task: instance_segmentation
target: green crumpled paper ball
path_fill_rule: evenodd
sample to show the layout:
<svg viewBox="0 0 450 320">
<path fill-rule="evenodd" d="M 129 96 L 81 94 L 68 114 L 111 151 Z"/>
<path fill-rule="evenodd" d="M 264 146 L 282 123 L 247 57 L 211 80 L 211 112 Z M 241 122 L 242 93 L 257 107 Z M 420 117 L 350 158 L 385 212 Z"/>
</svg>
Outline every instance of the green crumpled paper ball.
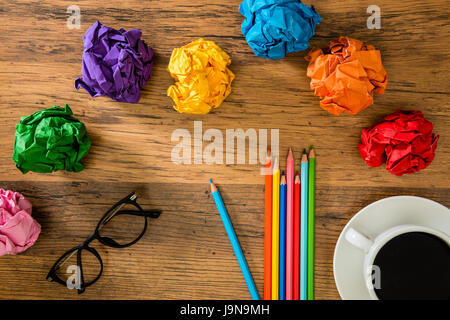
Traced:
<svg viewBox="0 0 450 320">
<path fill-rule="evenodd" d="M 64 109 L 58 106 L 54 106 L 37 112 L 31 115 L 25 117 L 21 117 L 20 123 L 16 125 L 15 141 L 13 159 L 18 169 L 25 173 L 29 171 L 44 173 L 60 170 L 64 170 L 78 172 L 84 169 L 84 165 L 80 162 L 87 154 L 91 146 L 91 142 L 88 137 L 84 124 L 72 116 L 72 111 L 66 103 Z"/>
</svg>

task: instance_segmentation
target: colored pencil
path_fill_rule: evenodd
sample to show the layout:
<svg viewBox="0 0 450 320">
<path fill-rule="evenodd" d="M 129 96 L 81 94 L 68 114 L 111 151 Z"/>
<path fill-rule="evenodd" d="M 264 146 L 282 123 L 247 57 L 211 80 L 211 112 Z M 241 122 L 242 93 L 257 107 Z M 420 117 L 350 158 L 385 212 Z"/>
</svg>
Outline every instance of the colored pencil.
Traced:
<svg viewBox="0 0 450 320">
<path fill-rule="evenodd" d="M 275 158 L 273 168 L 273 189 L 272 206 L 272 296 L 272 300 L 278 300 L 279 294 L 279 192 L 280 174 L 278 160 L 279 159 Z"/>
<path fill-rule="evenodd" d="M 293 235 L 294 233 L 293 256 L 293 300 L 299 300 L 300 296 L 299 297 L 300 273 L 300 177 L 297 171 L 296 173 L 294 187 L 294 228 Z"/>
<path fill-rule="evenodd" d="M 265 164 L 265 219 L 264 254 L 264 300 L 271 300 L 272 257 L 272 182 L 272 160 L 269 147 L 267 154 Z"/>
<path fill-rule="evenodd" d="M 300 249 L 300 300 L 307 300 L 307 246 L 308 242 L 307 231 L 308 224 L 307 220 L 308 208 L 308 161 L 307 157 L 306 150 L 304 150 L 301 160 L 301 226 Z"/>
<path fill-rule="evenodd" d="M 294 192 L 294 159 L 292 149 L 290 147 L 287 159 L 287 193 L 286 216 L 286 300 L 293 300 L 293 222 L 293 210 L 294 202 L 293 204 Z"/>
<path fill-rule="evenodd" d="M 260 299 L 254 282 L 245 258 L 234 230 L 230 219 L 223 201 L 219 192 L 214 184 L 210 178 L 211 191 L 216 205 L 228 236 L 242 272 L 253 300 L 258 300 Z"/>
<path fill-rule="evenodd" d="M 280 182 L 280 233 L 280 241 L 279 264 L 279 300 L 286 300 L 286 198 L 286 193 L 287 189 L 286 182 L 286 178 L 283 170 Z"/>
<path fill-rule="evenodd" d="M 309 300 L 314 300 L 314 244 L 315 246 L 314 237 L 314 226 L 315 204 L 315 154 L 313 146 L 311 146 L 309 154 L 309 162 L 308 166 L 309 170 L 308 177 L 308 270 L 307 285 L 308 291 L 307 295 Z"/>
</svg>

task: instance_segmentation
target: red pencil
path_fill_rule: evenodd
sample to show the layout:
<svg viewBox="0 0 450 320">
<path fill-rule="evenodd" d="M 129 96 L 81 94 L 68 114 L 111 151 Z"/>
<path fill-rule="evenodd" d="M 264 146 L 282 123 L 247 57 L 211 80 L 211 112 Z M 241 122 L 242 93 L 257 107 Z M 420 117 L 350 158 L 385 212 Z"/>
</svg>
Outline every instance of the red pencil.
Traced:
<svg viewBox="0 0 450 320">
<path fill-rule="evenodd" d="M 297 170 L 295 177 L 294 186 L 294 212 L 293 216 L 294 224 L 294 232 L 293 230 L 294 237 L 293 252 L 294 250 L 293 258 L 294 262 L 293 273 L 293 300 L 299 300 L 300 296 L 299 291 L 300 293 L 300 178 Z"/>
<path fill-rule="evenodd" d="M 271 300 L 272 266 L 272 186 L 273 182 L 272 171 L 272 160 L 270 151 L 270 147 L 268 150 L 265 165 L 265 221 L 264 244 L 264 300 Z"/>
</svg>

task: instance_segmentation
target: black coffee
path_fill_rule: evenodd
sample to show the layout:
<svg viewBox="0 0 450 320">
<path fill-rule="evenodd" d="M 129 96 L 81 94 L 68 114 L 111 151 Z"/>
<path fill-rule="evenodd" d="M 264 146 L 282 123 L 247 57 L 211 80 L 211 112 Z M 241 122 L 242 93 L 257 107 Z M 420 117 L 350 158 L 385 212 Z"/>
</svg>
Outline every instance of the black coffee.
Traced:
<svg viewBox="0 0 450 320">
<path fill-rule="evenodd" d="M 427 233 L 417 232 L 411 232 L 397 236 L 384 245 L 377 254 L 374 261 L 374 265 L 379 267 L 380 279 L 380 288 L 376 288 L 377 281 L 374 279 L 375 290 L 376 294 L 380 300 L 405 299 L 450 299 L 450 248 L 444 241 L 437 237 Z M 374 277 L 376 274 L 376 267 L 374 273 Z"/>
</svg>

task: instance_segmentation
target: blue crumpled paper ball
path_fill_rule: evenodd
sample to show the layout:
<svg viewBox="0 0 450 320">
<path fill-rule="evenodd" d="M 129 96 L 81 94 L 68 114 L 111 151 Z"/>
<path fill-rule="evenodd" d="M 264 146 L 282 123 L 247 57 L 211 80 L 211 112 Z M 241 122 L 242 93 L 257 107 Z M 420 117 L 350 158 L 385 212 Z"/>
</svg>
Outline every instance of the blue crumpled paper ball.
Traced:
<svg viewBox="0 0 450 320">
<path fill-rule="evenodd" d="M 292 52 L 303 51 L 309 47 L 308 41 L 314 35 L 316 24 L 320 23 L 322 19 L 313 6 L 309 7 L 298 0 L 244 0 L 240 6 L 239 11 L 245 18 L 241 26 L 241 30 L 251 48 L 257 56 L 272 59 L 281 59 L 288 53 Z"/>
</svg>

